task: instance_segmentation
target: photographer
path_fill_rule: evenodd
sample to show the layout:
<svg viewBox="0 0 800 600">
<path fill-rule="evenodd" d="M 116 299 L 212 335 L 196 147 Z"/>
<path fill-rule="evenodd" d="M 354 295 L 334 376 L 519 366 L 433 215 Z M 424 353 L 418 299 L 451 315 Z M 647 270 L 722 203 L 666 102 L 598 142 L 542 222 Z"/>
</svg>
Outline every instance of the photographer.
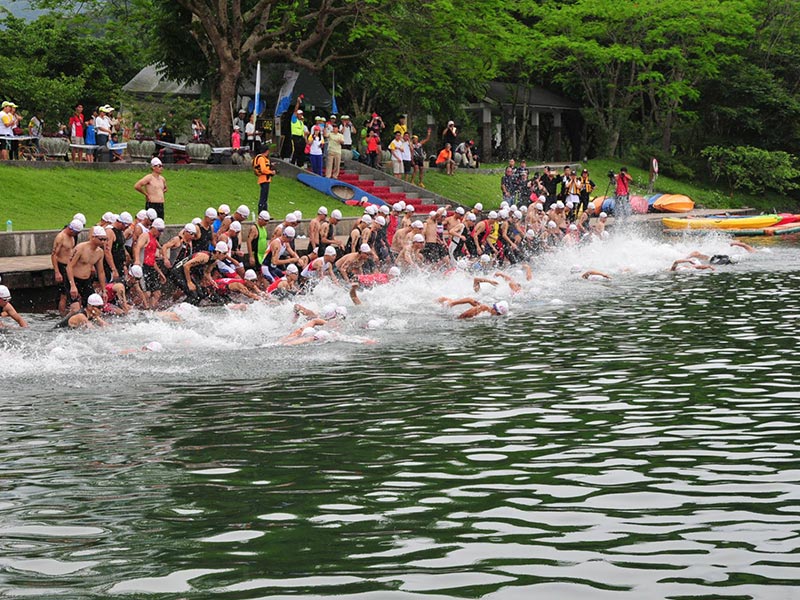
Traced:
<svg viewBox="0 0 800 600">
<path fill-rule="evenodd" d="M 631 214 L 631 210 L 629 198 L 630 193 L 629 188 L 632 178 L 628 173 L 626 167 L 622 167 L 617 175 L 611 170 L 608 174 L 610 179 L 615 185 L 615 203 L 614 216 L 618 218 L 628 218 Z"/>
<path fill-rule="evenodd" d="M 544 207 L 545 212 L 549 210 L 552 205 L 557 201 L 557 189 L 559 180 L 549 166 L 545 166 L 543 175 L 540 178 L 540 184 L 546 191 L 546 201 Z"/>
<path fill-rule="evenodd" d="M 457 140 L 457 129 L 455 126 L 454 121 L 450 120 L 452 121 L 448 121 L 446 128 L 442 131 L 442 146 L 444 147 L 448 144 L 450 144 L 450 148 L 453 149 L 457 147 L 456 138 Z"/>
</svg>

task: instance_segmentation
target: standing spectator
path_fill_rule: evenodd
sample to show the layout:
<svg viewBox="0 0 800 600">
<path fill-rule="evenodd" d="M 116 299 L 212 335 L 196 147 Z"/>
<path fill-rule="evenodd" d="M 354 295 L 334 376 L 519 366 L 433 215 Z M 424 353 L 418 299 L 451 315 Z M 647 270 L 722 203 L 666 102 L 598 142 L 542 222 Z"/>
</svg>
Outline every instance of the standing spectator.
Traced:
<svg viewBox="0 0 800 600">
<path fill-rule="evenodd" d="M 21 117 L 17 111 L 18 106 L 13 101 L 10 105 L 11 123 L 11 135 L 16 136 L 23 135 L 20 126 Z M 12 140 L 10 148 L 10 158 L 13 160 L 19 160 L 19 140 Z"/>
<path fill-rule="evenodd" d="M 409 182 L 413 172 L 412 165 L 412 153 L 410 135 L 408 131 L 406 131 L 403 136 L 402 145 L 403 177 L 404 181 L 408 178 Z"/>
<path fill-rule="evenodd" d="M 450 120 L 452 121 L 448 121 L 447 125 L 442 133 L 442 143 L 445 147 L 448 143 L 451 149 L 457 146 L 456 142 L 457 138 L 457 129 L 455 126 L 454 121 Z"/>
<path fill-rule="evenodd" d="M 104 106 L 99 108 L 99 115 L 95 118 L 96 140 L 98 145 L 104 147 L 106 146 L 112 132 L 111 129 L 111 121 L 108 115 L 108 106 Z"/>
<path fill-rule="evenodd" d="M 268 203 L 271 179 L 275 172 L 272 168 L 269 157 L 270 151 L 269 145 L 263 144 L 261 148 L 261 152 L 253 159 L 253 165 L 254 173 L 258 178 L 258 183 L 260 187 L 260 193 L 258 205 L 258 210 L 259 214 L 263 211 L 268 211 Z"/>
<path fill-rule="evenodd" d="M 514 204 L 515 191 L 516 187 L 516 176 L 514 175 L 514 171 L 512 167 L 508 166 L 505 171 L 505 174 L 501 177 L 501 181 L 500 183 L 503 200 L 510 204 Z"/>
<path fill-rule="evenodd" d="M 70 140 L 71 144 L 84 145 L 84 133 L 85 121 L 83 113 L 83 105 L 78 103 L 75 107 L 74 113 L 70 118 L 68 124 Z M 71 148 L 71 162 L 83 161 L 83 149 L 79 148 Z"/>
<path fill-rule="evenodd" d="M 312 128 L 308 137 L 309 151 L 309 159 L 311 163 L 312 171 L 319 176 L 323 176 L 323 147 L 325 143 L 324 136 L 324 118 L 317 116 L 316 123 Z"/>
<path fill-rule="evenodd" d="M 325 176 L 331 178 L 338 179 L 340 171 L 343 144 L 344 140 L 344 136 L 341 132 L 342 127 L 335 127 L 329 134 L 327 144 L 328 149 L 326 159 L 326 163 Z"/>
<path fill-rule="evenodd" d="M 589 177 L 589 172 L 587 169 L 583 169 L 579 183 L 580 187 L 580 191 L 579 195 L 582 212 L 586 212 L 590 200 L 590 196 L 596 185 Z"/>
<path fill-rule="evenodd" d="M 390 142 L 389 149 L 391 156 L 392 172 L 394 176 L 399 178 L 404 179 L 404 174 L 402 154 L 403 146 L 402 134 L 400 130 L 395 130 L 394 135 L 394 139 Z"/>
<path fill-rule="evenodd" d="M 357 131 L 349 116 L 344 114 L 341 118 L 341 132 L 343 136 L 342 150 L 352 150 L 354 136 L 357 136 Z"/>
<path fill-rule="evenodd" d="M 304 122 L 304 112 L 299 108 L 304 95 L 301 93 L 297 99 L 291 121 L 291 132 L 293 148 L 292 153 L 292 162 L 299 167 L 303 168 L 305 164 L 306 130 Z"/>
<path fill-rule="evenodd" d="M 248 122 L 245 128 L 245 132 L 246 144 L 252 155 L 255 154 L 257 145 L 261 140 L 256 128 L 256 114 L 252 113 Z"/>
<path fill-rule="evenodd" d="M 119 133 L 120 129 L 120 123 L 118 117 L 114 114 L 115 109 L 109 105 L 106 105 L 106 111 L 110 124 L 110 128 L 111 134 Z"/>
<path fill-rule="evenodd" d="M 368 163 L 371 168 L 379 168 L 379 162 L 380 144 L 378 135 L 375 131 L 369 130 L 366 146 L 368 158 Z"/>
<path fill-rule="evenodd" d="M 86 145 L 96 145 L 96 132 L 94 122 L 94 118 L 90 115 L 85 124 L 84 139 Z M 85 160 L 88 162 L 94 162 L 94 149 L 90 150 L 87 149 L 85 156 Z"/>
<path fill-rule="evenodd" d="M 0 112 L 0 136 L 6 137 L 9 136 L 13 136 L 13 121 L 14 121 L 11 109 L 13 102 L 9 101 L 4 101 L 2 104 L 2 109 Z M 11 146 L 11 140 L 0 140 L 0 160 L 8 160 L 9 156 L 9 150 Z"/>
<path fill-rule="evenodd" d="M 235 152 L 239 152 L 241 147 L 241 139 L 240 128 L 238 125 L 234 125 L 233 130 L 231 137 L 231 145 Z"/>
<path fill-rule="evenodd" d="M 167 190 L 167 184 L 165 179 L 162 174 L 163 170 L 163 166 L 162 162 L 159 158 L 153 157 L 150 162 L 152 172 L 141 179 L 134 185 L 134 189 L 145 196 L 146 201 L 145 205 L 145 209 L 154 209 L 158 218 L 164 219 L 164 210 L 165 194 Z"/>
<path fill-rule="evenodd" d="M 246 110 L 243 108 L 239 109 L 237 117 L 233 121 L 233 127 L 238 126 L 240 131 L 244 131 L 246 124 Z"/>
<path fill-rule="evenodd" d="M 378 146 L 377 155 L 376 168 L 381 169 L 382 167 L 382 145 L 380 136 L 386 125 L 378 113 L 373 113 L 369 124 L 367 128 L 376 134 Z"/>
<path fill-rule="evenodd" d="M 426 156 L 424 145 L 430 140 L 432 129 L 428 127 L 426 139 L 420 141 L 418 135 L 413 135 L 411 139 L 412 157 L 412 174 L 409 182 L 413 184 L 415 173 L 418 177 L 418 186 L 424 188 L 423 180 Z"/>
<path fill-rule="evenodd" d="M 28 134 L 33 137 L 37 138 L 37 146 L 38 144 L 38 138 L 42 137 L 44 126 L 44 122 L 41 117 L 41 111 L 36 111 L 32 116 L 29 122 L 28 127 Z"/>
<path fill-rule="evenodd" d="M 195 143 L 201 143 L 205 141 L 205 136 L 206 128 L 203 123 L 201 119 L 197 118 L 193 118 L 191 126 L 192 130 L 192 138 Z"/>
<path fill-rule="evenodd" d="M 398 122 L 394 125 L 393 133 L 401 132 L 401 137 L 405 135 L 408 131 L 406 123 L 407 119 L 406 115 L 400 115 L 398 118 Z"/>
<path fill-rule="evenodd" d="M 549 166 L 545 166 L 544 172 L 540 178 L 540 185 L 546 190 L 546 201 L 543 207 L 546 213 L 557 200 L 557 190 L 558 180 L 555 175 L 551 170 Z"/>
<path fill-rule="evenodd" d="M 616 185 L 615 190 L 615 207 L 614 209 L 615 217 L 624 218 L 631 216 L 631 209 L 629 199 L 629 188 L 632 177 L 629 175 L 626 167 L 621 167 L 619 173 L 614 176 L 614 180 Z"/>
</svg>

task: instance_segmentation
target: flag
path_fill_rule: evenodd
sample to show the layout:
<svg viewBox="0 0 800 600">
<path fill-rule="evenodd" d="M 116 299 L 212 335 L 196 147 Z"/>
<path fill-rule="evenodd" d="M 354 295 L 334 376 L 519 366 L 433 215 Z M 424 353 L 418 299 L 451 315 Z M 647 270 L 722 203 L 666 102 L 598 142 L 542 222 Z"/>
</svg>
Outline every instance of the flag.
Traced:
<svg viewBox="0 0 800 600">
<path fill-rule="evenodd" d="M 256 119 L 261 111 L 260 100 L 261 102 L 261 68 L 260 61 L 258 61 L 257 66 L 255 86 L 254 113 L 255 111 Z"/>
<path fill-rule="evenodd" d="M 277 117 L 292 108 L 292 97 L 294 88 L 299 76 L 299 71 L 286 70 L 284 73 L 284 83 L 279 92 L 278 97 L 278 101 L 276 104 L 275 116 Z"/>
<path fill-rule="evenodd" d="M 335 90 L 335 69 L 332 75 L 332 88 L 331 92 L 332 102 L 332 114 L 337 115 L 339 114 L 339 112 L 335 96 L 336 91 Z"/>
</svg>

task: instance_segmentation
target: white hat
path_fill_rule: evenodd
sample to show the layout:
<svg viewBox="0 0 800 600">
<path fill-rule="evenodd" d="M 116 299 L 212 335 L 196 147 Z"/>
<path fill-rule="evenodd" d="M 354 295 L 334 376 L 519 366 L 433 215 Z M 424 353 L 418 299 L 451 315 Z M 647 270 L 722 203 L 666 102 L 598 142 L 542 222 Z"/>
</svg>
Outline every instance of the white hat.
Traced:
<svg viewBox="0 0 800 600">
<path fill-rule="evenodd" d="M 205 217 L 213 219 L 216 219 L 218 216 L 217 210 L 212 207 L 210 207 L 206 209 L 205 213 Z"/>
<path fill-rule="evenodd" d="M 509 203 L 506 201 L 502 201 L 500 205 L 501 210 L 502 209 L 507 208 L 509 207 Z"/>
<path fill-rule="evenodd" d="M 474 209 L 480 211 L 484 210 L 483 209 L 483 207 L 482 203 L 479 202 L 474 205 Z"/>
<path fill-rule="evenodd" d="M 553 229 L 557 228 L 557 224 L 553 221 L 551 220 L 547 223 L 547 227 Z"/>
<path fill-rule="evenodd" d="M 4 285 L 0 285 L 0 299 L 7 300 L 11 299 L 11 295 L 9 289 Z"/>
<path fill-rule="evenodd" d="M 73 218 L 79 220 L 82 224 L 84 227 L 86 224 L 86 218 L 83 214 L 79 212 L 74 215 Z"/>
<path fill-rule="evenodd" d="M 522 205 L 518 207 L 519 208 L 517 209 L 523 213 L 527 213 L 528 211 L 528 206 L 524 205 Z"/>
<path fill-rule="evenodd" d="M 389 269 L 388 274 L 389 276 L 394 277 L 398 277 L 401 275 L 401 271 L 398 266 L 394 266 Z"/>
<path fill-rule="evenodd" d="M 509 211 L 505 209 L 499 210 L 498 217 L 501 219 L 505 220 L 509 218 Z"/>
<path fill-rule="evenodd" d="M 415 207 L 413 205 L 407 204 L 409 205 L 406 205 L 404 210 L 407 212 L 412 213 L 416 212 L 415 211 Z"/>
<path fill-rule="evenodd" d="M 152 341 L 145 344 L 142 348 L 144 351 L 155 352 L 163 352 L 163 346 L 160 342 L 156 341 Z"/>
<path fill-rule="evenodd" d="M 565 205 L 567 209 L 572 209 L 574 205 L 573 202 L 569 201 L 567 201 Z"/>
<path fill-rule="evenodd" d="M 327 207 L 323 206 L 320 206 L 317 213 L 319 215 L 323 215 L 327 216 L 328 215 L 328 211 Z"/>
<path fill-rule="evenodd" d="M 526 233 L 526 237 L 529 238 L 534 238 L 536 234 L 535 234 L 534 230 L 528 229 Z"/>
<path fill-rule="evenodd" d="M 262 220 L 267 221 L 271 220 L 271 217 L 269 212 L 265 210 L 259 212 L 258 217 L 258 218 Z"/>
<path fill-rule="evenodd" d="M 464 215 L 466 211 L 465 210 L 463 207 L 460 206 L 456 208 L 455 212 L 460 215 Z"/>
<path fill-rule="evenodd" d="M 106 237 L 107 235 L 105 229 L 99 226 L 94 226 L 92 229 L 92 236 L 95 237 Z"/>
<path fill-rule="evenodd" d="M 544 204 L 547 200 L 547 198 L 545 195 L 541 195 L 538 197 L 538 201 Z"/>
<path fill-rule="evenodd" d="M 229 230 L 233 231 L 238 233 L 242 231 L 242 227 L 240 222 L 236 221 L 233 221 L 230 225 Z"/>
<path fill-rule="evenodd" d="M 257 279 L 257 275 L 255 271 L 252 269 L 247 269 L 249 270 L 245 271 L 244 278 L 245 280 L 250 281 Z"/>
<path fill-rule="evenodd" d="M 454 125 L 454 121 L 451 120 L 447 122 L 448 126 L 450 125 Z"/>
<path fill-rule="evenodd" d="M 436 217 L 438 213 L 436 210 L 429 212 L 429 217 Z"/>
<path fill-rule="evenodd" d="M 422 221 L 417 220 L 413 222 L 412 221 L 411 227 L 415 229 L 420 229 L 424 228 L 424 223 L 423 225 Z"/>
<path fill-rule="evenodd" d="M 538 201 L 535 205 L 534 203 L 534 209 L 541 211 L 543 210 L 543 204 L 539 202 Z"/>
<path fill-rule="evenodd" d="M 385 226 L 386 225 L 386 221 L 384 217 L 379 215 L 375 218 L 375 222 L 381 226 Z"/>
<path fill-rule="evenodd" d="M 296 235 L 296 229 L 290 226 L 286 226 L 283 230 L 283 235 L 289 238 L 294 238 Z"/>
<path fill-rule="evenodd" d="M 88 305 L 96 307 L 102 307 L 104 304 L 103 298 L 99 294 L 93 293 L 88 297 L 87 302 Z"/>
<path fill-rule="evenodd" d="M 488 215 L 489 220 L 490 219 L 495 219 L 495 221 L 498 217 L 498 213 L 495 211 L 490 211 Z"/>
<path fill-rule="evenodd" d="M 513 213 L 513 217 L 518 220 L 522 219 L 523 215 L 523 213 L 519 210 L 515 210 Z"/>
<path fill-rule="evenodd" d="M 285 222 L 290 223 L 296 223 L 298 219 L 297 220 L 297 216 L 293 213 L 288 213 L 285 218 Z"/>
<path fill-rule="evenodd" d="M 73 219 L 68 226 L 70 230 L 75 231 L 73 232 L 80 233 L 83 229 L 83 223 L 81 223 L 81 221 L 77 219 Z"/>
<path fill-rule="evenodd" d="M 183 228 L 183 230 L 192 235 L 195 235 L 197 231 L 196 226 L 192 223 L 187 223 Z"/>
<path fill-rule="evenodd" d="M 388 205 L 384 204 L 379 207 L 379 212 L 385 215 L 391 214 L 390 213 L 390 209 Z"/>
<path fill-rule="evenodd" d="M 130 225 L 133 221 L 133 217 L 129 212 L 123 211 L 117 217 L 117 221 L 118 221 L 126 225 Z"/>
<path fill-rule="evenodd" d="M 592 202 L 591 202 L 587 205 L 587 209 L 593 211 L 596 209 L 595 204 Z"/>
<path fill-rule="evenodd" d="M 153 222 L 153 228 L 159 231 L 163 231 L 166 228 L 164 220 L 160 218 L 156 218 Z"/>
<path fill-rule="evenodd" d="M 471 212 L 466 215 L 466 219 L 469 221 L 475 221 L 477 220 L 477 216 L 473 213 Z"/>
<path fill-rule="evenodd" d="M 370 246 L 366 243 L 364 243 L 360 245 L 359 251 L 362 253 L 371 253 L 371 251 Z"/>
<path fill-rule="evenodd" d="M 294 264 L 290 264 L 286 267 L 285 271 L 288 273 L 293 274 L 298 274 L 298 269 L 296 265 Z"/>
<path fill-rule="evenodd" d="M 424 243 L 425 239 L 423 235 L 421 234 L 415 234 L 411 240 L 415 243 Z"/>
<path fill-rule="evenodd" d="M 573 223 L 574 224 L 570 224 L 568 228 L 571 231 L 577 231 L 577 225 Z"/>
<path fill-rule="evenodd" d="M 196 217 L 191 220 L 192 224 L 197 226 L 198 225 L 202 222 L 202 219 L 198 217 Z"/>
<path fill-rule="evenodd" d="M 214 249 L 215 252 L 226 254 L 229 252 L 229 248 L 227 244 L 223 241 L 219 241 L 216 245 Z"/>
<path fill-rule="evenodd" d="M 301 220 L 302 220 L 302 212 L 299 210 L 295 210 L 293 214 L 294 214 L 298 221 Z"/>
<path fill-rule="evenodd" d="M 564 202 L 560 201 L 557 201 L 555 206 L 556 206 L 557 209 L 561 209 L 565 208 Z"/>
<path fill-rule="evenodd" d="M 250 214 L 250 208 L 245 205 L 240 205 L 235 212 L 245 218 L 248 218 Z"/>
<path fill-rule="evenodd" d="M 147 211 L 143 209 L 139 211 L 138 211 L 135 218 L 141 221 L 147 218 Z"/>
<path fill-rule="evenodd" d="M 398 202 L 393 204 L 392 209 L 393 210 L 397 212 L 401 212 L 403 209 L 402 205 Z"/>
<path fill-rule="evenodd" d="M 598 215 L 599 217 L 600 218 L 607 218 L 608 216 L 606 212 L 602 212 Z"/>
<path fill-rule="evenodd" d="M 366 206 L 364 210 L 365 214 L 367 214 L 371 216 L 374 216 L 377 212 L 377 208 L 374 204 L 370 204 Z M 362 199 L 362 200 L 366 200 L 366 197 Z"/>
<path fill-rule="evenodd" d="M 507 315 L 509 307 L 507 301 L 501 300 L 493 305 L 493 309 L 500 315 Z"/>
<path fill-rule="evenodd" d="M 336 256 L 337 254 L 336 248 L 333 246 L 327 246 L 324 253 L 325 256 Z"/>
<path fill-rule="evenodd" d="M 219 214 L 223 214 L 227 215 L 230 214 L 230 209 L 229 205 L 225 204 L 221 204 L 217 210 L 218 215 Z"/>
<path fill-rule="evenodd" d="M 137 279 L 139 279 L 143 277 L 143 271 L 141 266 L 139 265 L 134 265 L 130 266 L 129 271 L 130 275 Z"/>
<path fill-rule="evenodd" d="M 113 222 L 115 219 L 114 215 L 112 212 L 108 211 L 102 215 L 101 220 L 106 222 L 107 223 Z"/>
<path fill-rule="evenodd" d="M 484 263 L 492 262 L 491 261 L 491 257 L 487 254 L 482 254 L 480 258 L 480 261 Z"/>
<path fill-rule="evenodd" d="M 159 166 L 163 166 L 162 161 L 157 157 L 155 157 L 151 159 L 150 163 L 151 167 Z"/>
<path fill-rule="evenodd" d="M 152 221 L 154 221 L 158 216 L 158 214 L 154 208 L 148 208 L 146 212 L 146 218 Z"/>
<path fill-rule="evenodd" d="M 335 219 L 337 220 L 341 220 L 342 218 L 342 214 L 340 210 L 336 209 L 334 209 L 331 213 L 330 217 Z"/>
<path fill-rule="evenodd" d="M 363 223 L 368 224 L 366 225 L 371 225 L 373 221 L 371 216 L 367 214 L 364 214 L 361 219 Z"/>
</svg>

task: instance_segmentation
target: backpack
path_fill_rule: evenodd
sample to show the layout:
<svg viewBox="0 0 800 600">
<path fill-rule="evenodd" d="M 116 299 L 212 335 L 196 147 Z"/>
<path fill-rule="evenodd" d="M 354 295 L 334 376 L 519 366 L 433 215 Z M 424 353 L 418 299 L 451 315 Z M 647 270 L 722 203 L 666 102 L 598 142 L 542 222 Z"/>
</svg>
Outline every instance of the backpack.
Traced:
<svg viewBox="0 0 800 600">
<path fill-rule="evenodd" d="M 262 168 L 258 161 L 260 154 L 255 156 L 252 160 L 252 166 L 255 176 L 260 177 L 263 175 L 268 176 L 270 172 L 262 172 Z"/>
</svg>

